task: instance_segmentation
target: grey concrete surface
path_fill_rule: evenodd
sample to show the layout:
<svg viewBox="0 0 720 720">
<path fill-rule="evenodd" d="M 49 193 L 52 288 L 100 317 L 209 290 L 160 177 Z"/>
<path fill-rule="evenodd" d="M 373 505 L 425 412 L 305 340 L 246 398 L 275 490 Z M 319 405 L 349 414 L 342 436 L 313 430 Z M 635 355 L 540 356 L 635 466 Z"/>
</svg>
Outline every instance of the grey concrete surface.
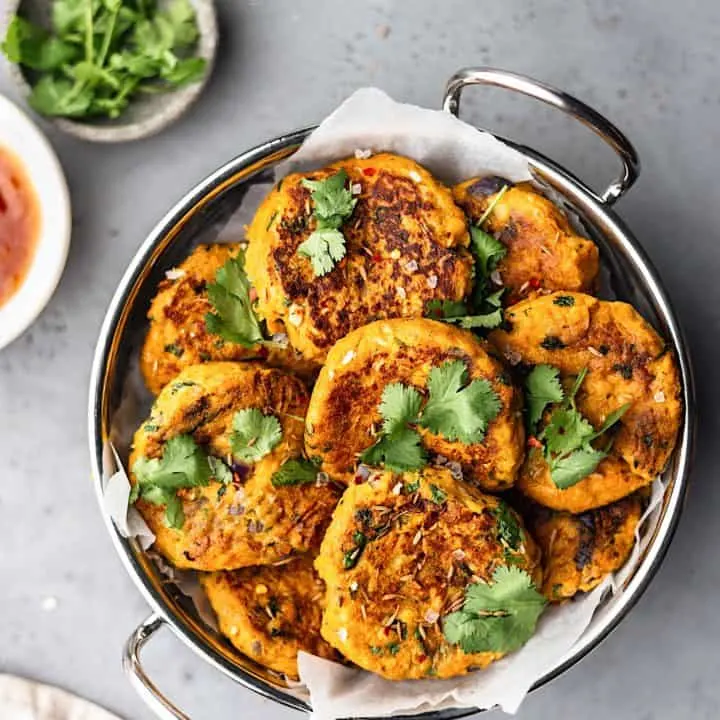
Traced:
<svg viewBox="0 0 720 720">
<path fill-rule="evenodd" d="M 720 390 L 717 367 L 720 325 L 719 165 L 720 131 L 720 5 L 714 0 L 560 0 L 507 2 L 364 0 L 352 2 L 296 0 L 219 0 L 222 36 L 218 67 L 200 103 L 182 120 L 157 138 L 117 147 L 89 145 L 45 128 L 65 167 L 74 205 L 74 232 L 67 270 L 53 300 L 35 325 L 0 356 L 0 669 L 57 684 L 96 700 L 129 720 L 151 718 L 120 672 L 121 643 L 148 609 L 121 566 L 104 531 L 90 483 L 86 431 L 86 397 L 91 354 L 103 313 L 118 279 L 147 231 L 184 191 L 232 155 L 270 136 L 317 121 L 356 87 L 375 83 L 400 99 L 436 107 L 447 76 L 462 65 L 490 64 L 532 74 L 569 90 L 609 115 L 636 142 L 644 166 L 640 182 L 617 207 L 652 256 L 676 305 L 692 348 L 699 387 L 701 421 L 694 481 L 682 524 L 664 566 L 634 611 L 598 650 L 555 682 L 528 698 L 519 715 L 522 720 L 568 717 L 655 720 L 720 718 L 720 615 L 717 610 L 720 569 L 716 548 L 720 494 L 715 468 Z M 467 118 L 549 153 L 599 187 L 615 169 L 613 156 L 588 131 L 551 112 L 495 91 L 476 91 L 464 108 Z M 159 685 L 196 720 L 299 717 L 221 679 L 168 634 L 151 647 L 146 657 Z M 0 91 L 15 96 L 5 67 L 1 68 Z"/>
</svg>

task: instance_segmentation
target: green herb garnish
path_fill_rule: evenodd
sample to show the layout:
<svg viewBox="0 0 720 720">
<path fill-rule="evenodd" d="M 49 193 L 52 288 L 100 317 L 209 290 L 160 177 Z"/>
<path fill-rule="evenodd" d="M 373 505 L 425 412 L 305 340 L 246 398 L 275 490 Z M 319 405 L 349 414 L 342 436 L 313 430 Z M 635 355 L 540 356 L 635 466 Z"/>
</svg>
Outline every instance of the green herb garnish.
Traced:
<svg viewBox="0 0 720 720">
<path fill-rule="evenodd" d="M 631 405 L 623 405 L 610 414 L 597 432 L 576 408 L 575 397 L 587 373 L 584 369 L 577 377 L 570 392 L 566 394 L 559 380 L 559 371 L 550 365 L 537 365 L 526 378 L 526 384 L 530 429 L 534 430 L 548 404 L 556 404 L 546 425 L 539 436 L 554 484 L 561 489 L 569 488 L 594 471 L 602 460 L 608 455 L 609 446 L 604 450 L 593 448 L 592 443 L 618 422 Z"/>
<path fill-rule="evenodd" d="M 311 461 L 300 458 L 286 461 L 272 476 L 271 481 L 274 487 L 279 487 L 302 484 L 306 484 L 315 482 L 319 471 L 319 467 Z"/>
<path fill-rule="evenodd" d="M 486 379 L 476 379 L 469 382 L 467 368 L 461 360 L 445 362 L 441 367 L 431 369 L 428 382 L 429 397 L 419 420 L 420 425 L 452 441 L 457 440 L 469 444 L 482 441 L 489 422 L 497 416 L 501 406 L 500 400 Z"/>
<path fill-rule="evenodd" d="M 51 5 L 52 30 L 48 31 L 16 15 L 10 21 L 1 49 L 10 61 L 24 66 L 38 74 L 28 103 L 43 115 L 79 118 L 95 116 L 118 117 L 134 97 L 149 92 L 165 92 L 199 80 L 206 70 L 206 59 L 192 56 L 199 35 L 194 10 L 189 0 L 172 0 L 162 11 L 150 0 L 54 0 Z"/>
<path fill-rule="evenodd" d="M 363 532 L 359 531 L 355 531 L 353 534 L 353 538 L 354 546 L 349 550 L 343 553 L 343 567 L 347 570 L 354 568 L 357 564 L 364 549 L 367 543 L 367 538 Z"/>
<path fill-rule="evenodd" d="M 417 390 L 399 383 L 387 384 L 383 392 L 379 409 L 383 422 L 379 441 L 361 454 L 361 461 L 369 465 L 383 465 L 387 468 L 397 472 L 417 469 L 425 464 L 427 457 L 420 443 L 420 436 L 410 425 L 416 422 L 422 401 L 420 394 Z"/>
<path fill-rule="evenodd" d="M 499 567 L 494 571 L 492 583 L 474 583 L 467 587 L 463 608 L 446 616 L 443 620 L 443 634 L 448 642 L 459 647 L 466 653 L 495 652 L 507 653 L 516 650 L 527 642 L 534 633 L 538 620 L 546 605 L 546 600 L 536 589 L 527 573 L 516 567 Z"/>
<path fill-rule="evenodd" d="M 517 550 L 520 546 L 522 542 L 522 531 L 515 517 L 507 503 L 500 501 L 495 513 L 497 524 L 497 529 L 498 539 L 512 550 Z"/>
<path fill-rule="evenodd" d="M 278 444 L 282 437 L 282 428 L 278 419 L 273 415 L 265 415 L 257 408 L 247 408 L 237 412 L 233 419 L 233 432 L 230 439 L 231 450 L 234 457 L 241 461 L 253 463 L 258 461 L 271 452 Z"/>
<path fill-rule="evenodd" d="M 316 228 L 306 240 L 299 245 L 298 253 L 310 258 L 315 276 L 323 276 L 332 270 L 336 263 L 343 259 L 346 253 L 345 238 L 339 229 L 343 223 L 352 213 L 357 201 L 345 186 L 349 176 L 343 169 L 324 180 L 315 181 L 303 178 L 302 184 L 310 190 L 314 207 L 313 214 L 316 220 Z"/>
<path fill-rule="evenodd" d="M 206 314 L 205 320 L 208 331 L 226 340 L 249 347 L 263 341 L 263 337 L 260 326 L 249 299 L 250 283 L 244 268 L 244 255 L 241 251 L 236 257 L 228 260 L 217 272 L 215 282 L 208 285 L 207 290 L 209 300 L 214 308 L 215 312 Z"/>
<path fill-rule="evenodd" d="M 500 409 L 500 400 L 486 379 L 478 379 L 468 382 L 466 366 L 461 360 L 447 362 L 431 370 L 427 384 L 428 398 L 423 409 L 421 394 L 414 388 L 398 383 L 389 384 L 384 389 L 379 409 L 383 422 L 378 441 L 361 454 L 361 461 L 369 465 L 382 465 L 397 472 L 418 469 L 426 463 L 427 457 L 421 443 L 420 435 L 413 426 L 421 426 L 452 441 L 458 440 L 466 444 L 481 442 L 490 421 L 495 418 Z"/>
<path fill-rule="evenodd" d="M 143 457 L 138 458 L 131 469 L 137 481 L 131 492 L 130 502 L 134 503 L 141 498 L 153 504 L 166 506 L 165 522 L 170 528 L 181 529 L 185 520 L 182 503 L 177 494 L 179 489 L 207 486 L 213 477 L 220 482 L 227 482 L 229 470 L 222 461 L 208 455 L 194 440 L 191 435 L 179 435 L 168 440 L 163 449 L 162 457 L 150 459 Z"/>
</svg>

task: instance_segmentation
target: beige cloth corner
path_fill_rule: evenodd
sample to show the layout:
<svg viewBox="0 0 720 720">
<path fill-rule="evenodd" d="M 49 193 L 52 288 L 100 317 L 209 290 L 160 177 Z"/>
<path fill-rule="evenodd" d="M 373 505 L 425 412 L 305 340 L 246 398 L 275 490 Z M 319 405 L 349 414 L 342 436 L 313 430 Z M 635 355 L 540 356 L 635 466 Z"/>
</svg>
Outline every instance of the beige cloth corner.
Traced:
<svg viewBox="0 0 720 720">
<path fill-rule="evenodd" d="M 0 674 L 0 720 L 121 720 L 117 716 L 109 713 L 100 707 L 60 689 L 9 675 Z"/>
</svg>

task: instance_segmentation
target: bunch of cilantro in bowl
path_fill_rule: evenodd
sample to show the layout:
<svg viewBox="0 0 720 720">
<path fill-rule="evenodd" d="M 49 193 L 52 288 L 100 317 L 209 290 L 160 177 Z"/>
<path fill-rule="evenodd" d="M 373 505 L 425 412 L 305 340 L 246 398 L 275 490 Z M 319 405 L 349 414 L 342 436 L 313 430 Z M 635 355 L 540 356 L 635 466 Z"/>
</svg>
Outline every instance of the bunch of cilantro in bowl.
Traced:
<svg viewBox="0 0 720 720">
<path fill-rule="evenodd" d="M 152 0 L 53 0 L 50 7 L 51 25 L 50 31 L 16 14 L 11 19 L 1 48 L 9 60 L 30 71 L 32 89 L 28 103 L 42 115 L 71 118 L 119 117 L 134 98 L 144 94 L 167 92 L 200 80 L 206 72 L 207 60 L 194 55 L 199 36 L 195 12 L 189 0 L 172 0 L 163 6 Z"/>
</svg>

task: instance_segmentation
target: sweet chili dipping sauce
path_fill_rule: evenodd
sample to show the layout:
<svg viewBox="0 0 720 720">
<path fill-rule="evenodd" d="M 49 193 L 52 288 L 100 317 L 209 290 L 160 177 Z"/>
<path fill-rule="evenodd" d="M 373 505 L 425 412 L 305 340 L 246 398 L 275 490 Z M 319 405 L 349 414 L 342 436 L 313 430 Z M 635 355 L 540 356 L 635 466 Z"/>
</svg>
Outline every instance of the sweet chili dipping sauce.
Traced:
<svg viewBox="0 0 720 720">
<path fill-rule="evenodd" d="M 19 288 L 31 265 L 38 237 L 40 216 L 36 193 L 26 172 L 15 155 L 5 148 L 0 147 L 0 305 L 4 304 Z"/>
</svg>

